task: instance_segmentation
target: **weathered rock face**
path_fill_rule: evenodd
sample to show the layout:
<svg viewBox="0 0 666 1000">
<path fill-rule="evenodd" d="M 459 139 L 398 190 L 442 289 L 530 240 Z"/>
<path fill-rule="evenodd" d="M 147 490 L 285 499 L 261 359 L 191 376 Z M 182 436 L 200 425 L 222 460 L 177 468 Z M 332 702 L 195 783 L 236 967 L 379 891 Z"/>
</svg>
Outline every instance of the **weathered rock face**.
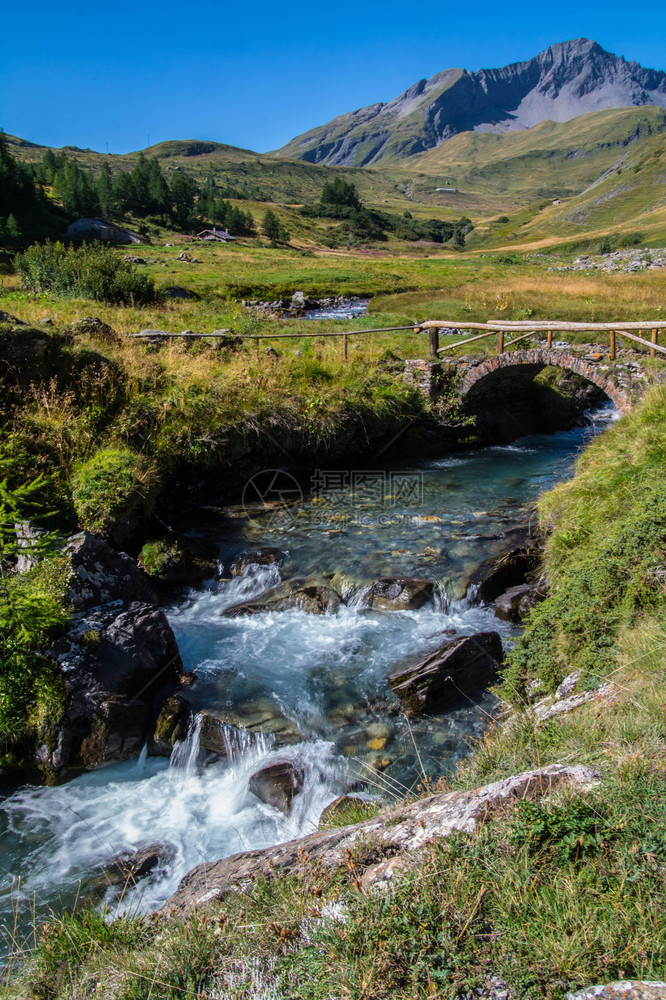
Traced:
<svg viewBox="0 0 666 1000">
<path fill-rule="evenodd" d="M 366 606 L 375 610 L 407 610 L 418 609 L 433 599 L 434 591 L 434 582 L 407 577 L 387 577 L 377 581 L 370 586 L 363 596 L 362 603 Z"/>
<path fill-rule="evenodd" d="M 228 617 L 235 617 L 269 611 L 280 611 L 298 608 L 308 613 L 315 614 L 335 613 L 342 602 L 340 595 L 329 586 L 315 582 L 301 581 L 291 581 L 291 583 L 268 593 L 259 601 L 242 603 L 225 611 L 224 615 Z"/>
<path fill-rule="evenodd" d="M 666 1000 L 666 982 L 658 981 L 623 980 L 605 984 L 593 985 L 566 995 L 568 1000 Z"/>
<path fill-rule="evenodd" d="M 54 644 L 48 654 L 56 659 L 68 690 L 70 703 L 63 719 L 45 734 L 37 753 L 38 762 L 58 776 L 70 768 L 89 768 L 106 761 L 124 759 L 139 753 L 153 730 L 158 707 L 165 695 L 179 683 L 182 664 L 174 635 L 164 614 L 153 605 L 135 601 L 128 604 L 113 602 L 75 615 L 68 633 Z"/>
<path fill-rule="evenodd" d="M 199 865 L 185 876 L 176 892 L 167 902 L 162 911 L 165 915 L 181 917 L 193 908 L 203 907 L 222 898 L 240 883 L 260 877 L 270 878 L 316 863 L 322 872 L 334 872 L 345 866 L 350 848 L 361 840 L 373 843 L 373 854 L 382 859 L 367 871 L 363 880 L 366 887 L 381 886 L 393 877 L 394 866 L 404 865 L 407 859 L 417 864 L 423 847 L 434 837 L 447 836 L 456 831 L 472 833 L 496 811 L 505 809 L 519 800 L 544 798 L 563 786 L 581 789 L 597 781 L 599 776 L 592 769 L 582 766 L 568 767 L 556 764 L 542 769 L 526 772 L 470 791 L 452 792 L 432 796 L 412 804 L 385 811 L 377 816 L 357 824 L 320 832 L 273 847 L 240 853 L 216 862 Z"/>
<path fill-rule="evenodd" d="M 158 602 L 158 594 L 148 577 L 127 554 L 118 552 L 98 537 L 84 531 L 69 538 L 62 553 L 70 562 L 72 569 L 68 598 L 76 609 L 82 611 L 117 600 L 132 601 L 154 604 Z"/>
<path fill-rule="evenodd" d="M 304 771 L 299 765 L 291 761 L 283 761 L 266 765 L 252 775 L 249 782 L 249 790 L 263 802 L 276 808 L 286 814 L 290 812 L 294 796 L 302 790 L 304 779 Z"/>
<path fill-rule="evenodd" d="M 478 691 L 492 682 L 496 677 L 503 658 L 501 638 L 497 632 L 483 632 L 470 636 L 459 637 L 447 643 L 418 663 L 406 669 L 398 671 L 389 677 L 389 683 L 408 714 L 436 714 L 470 693 Z"/>
</svg>

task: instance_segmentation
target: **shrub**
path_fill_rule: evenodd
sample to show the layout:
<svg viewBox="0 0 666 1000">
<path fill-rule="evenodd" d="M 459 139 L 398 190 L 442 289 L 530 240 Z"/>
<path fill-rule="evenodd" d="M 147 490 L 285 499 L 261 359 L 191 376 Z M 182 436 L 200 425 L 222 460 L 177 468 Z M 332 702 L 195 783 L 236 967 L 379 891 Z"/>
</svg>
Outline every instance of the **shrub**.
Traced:
<svg viewBox="0 0 666 1000">
<path fill-rule="evenodd" d="M 156 292 L 153 280 L 138 273 L 132 264 L 124 260 L 111 248 L 99 243 L 95 243 L 76 248 L 61 243 L 48 241 L 43 244 L 34 244 L 24 253 L 17 256 L 15 263 L 16 270 L 25 288 L 35 292 L 51 292 L 57 295 L 70 295 L 118 304 L 142 305 L 156 300 Z"/>
<path fill-rule="evenodd" d="M 72 478 L 72 498 L 81 527 L 94 533 L 103 535 L 108 534 L 116 521 L 141 513 L 146 513 L 150 507 L 156 487 L 156 473 L 146 460 L 129 449 L 111 446 L 100 448 L 94 456 L 77 467 Z"/>
</svg>

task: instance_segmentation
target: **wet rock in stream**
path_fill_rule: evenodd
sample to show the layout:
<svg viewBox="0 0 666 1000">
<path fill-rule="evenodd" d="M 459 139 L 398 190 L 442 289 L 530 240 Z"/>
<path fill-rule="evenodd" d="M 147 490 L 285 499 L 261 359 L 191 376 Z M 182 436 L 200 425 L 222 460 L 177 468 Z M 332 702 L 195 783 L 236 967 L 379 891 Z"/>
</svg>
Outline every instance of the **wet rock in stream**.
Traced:
<svg viewBox="0 0 666 1000">
<path fill-rule="evenodd" d="M 224 617 L 235 617 L 273 611 L 282 611 L 296 608 L 311 614 L 335 613 L 342 602 L 340 595 L 330 587 L 324 584 L 303 580 L 305 581 L 293 581 L 264 595 L 260 601 L 245 602 L 223 611 Z"/>
<path fill-rule="evenodd" d="M 434 592 L 434 582 L 408 577 L 385 577 L 373 583 L 364 593 L 362 599 L 363 605 L 374 610 L 411 610 L 420 608 L 433 600 Z"/>
<path fill-rule="evenodd" d="M 481 632 L 470 636 L 462 636 L 447 643 L 416 664 L 396 672 L 389 677 L 389 683 L 408 714 L 435 714 L 460 701 L 470 694 L 486 687 L 495 679 L 503 658 L 502 642 L 498 632 Z"/>
<path fill-rule="evenodd" d="M 305 776 L 303 768 L 299 765 L 291 761 L 281 761 L 265 765 L 252 775 L 249 782 L 249 790 L 263 802 L 276 808 L 288 816 L 295 795 L 302 790 Z"/>
</svg>

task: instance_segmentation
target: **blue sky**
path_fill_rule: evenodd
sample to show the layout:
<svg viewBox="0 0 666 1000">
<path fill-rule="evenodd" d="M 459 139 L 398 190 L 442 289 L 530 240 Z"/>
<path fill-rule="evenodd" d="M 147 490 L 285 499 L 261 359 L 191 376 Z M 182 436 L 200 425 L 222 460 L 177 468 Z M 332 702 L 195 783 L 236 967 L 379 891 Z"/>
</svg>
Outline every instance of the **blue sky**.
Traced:
<svg viewBox="0 0 666 1000">
<path fill-rule="evenodd" d="M 591 0 L 550 4 L 477 0 L 473 3 L 420 2 L 287 2 L 164 2 L 119 0 L 114 4 L 36 2 L 12 5 L 3 11 L 3 44 L 0 59 L 0 125 L 5 131 L 46 145 L 70 144 L 121 153 L 171 138 L 206 138 L 263 151 L 279 147 L 294 136 L 343 112 L 393 97 L 419 79 L 456 65 L 472 70 L 530 58 L 553 42 L 584 36 L 594 38 L 607 49 L 656 69 L 666 69 L 666 5 L 660 0 L 644 0 L 634 8 L 625 2 Z"/>
</svg>

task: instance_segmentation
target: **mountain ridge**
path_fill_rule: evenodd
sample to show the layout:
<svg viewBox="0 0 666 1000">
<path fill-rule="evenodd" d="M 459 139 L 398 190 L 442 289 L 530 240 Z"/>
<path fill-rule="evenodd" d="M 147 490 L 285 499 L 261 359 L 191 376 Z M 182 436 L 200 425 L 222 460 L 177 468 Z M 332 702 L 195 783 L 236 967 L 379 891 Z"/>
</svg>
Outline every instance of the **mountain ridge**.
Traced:
<svg viewBox="0 0 666 1000">
<path fill-rule="evenodd" d="M 449 69 L 416 83 L 390 102 L 376 103 L 338 117 L 299 136 L 271 155 L 301 159 L 309 163 L 344 166 L 372 166 L 394 164 L 432 149 L 460 132 L 504 132 L 527 129 L 547 119 L 563 123 L 586 113 L 613 108 L 651 105 L 666 108 L 666 72 L 643 67 L 610 53 L 593 40 L 582 38 L 552 45 L 531 59 L 495 69 L 483 69 L 473 72 L 462 69 Z"/>
</svg>

